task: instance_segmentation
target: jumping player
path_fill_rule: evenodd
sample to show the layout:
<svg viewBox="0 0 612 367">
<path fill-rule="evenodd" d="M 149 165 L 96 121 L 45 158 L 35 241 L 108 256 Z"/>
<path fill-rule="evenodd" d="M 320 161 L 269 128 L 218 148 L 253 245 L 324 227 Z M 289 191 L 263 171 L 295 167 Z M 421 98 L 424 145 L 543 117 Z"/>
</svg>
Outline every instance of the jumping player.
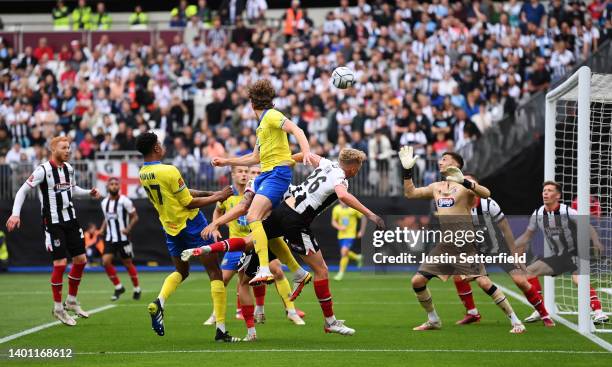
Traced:
<svg viewBox="0 0 612 367">
<path fill-rule="evenodd" d="M 403 167 L 404 189 L 405 196 L 410 199 L 434 199 L 440 224 L 441 230 L 474 230 L 471 218 L 471 208 L 473 204 L 475 195 L 482 198 L 487 198 L 491 195 L 489 190 L 475 182 L 465 179 L 461 171 L 463 164 L 463 159 L 459 154 L 451 152 L 444 153 L 438 162 L 439 171 L 445 176 L 445 181 L 435 182 L 426 187 L 420 188 L 415 188 L 412 179 L 414 165 L 416 161 L 412 147 L 405 146 L 400 149 L 399 155 Z M 466 279 L 475 279 L 478 284 L 494 301 L 511 321 L 512 326 L 511 333 L 525 333 L 525 328 L 514 312 L 509 302 L 501 290 L 496 287 L 486 275 L 484 264 L 469 264 L 465 263 L 451 264 L 439 264 L 432 262 L 425 262 L 420 265 L 418 272 L 412 277 L 412 285 L 418 300 L 427 313 L 428 319 L 425 323 L 412 329 L 420 331 L 441 329 L 441 321 L 433 305 L 431 294 L 427 288 L 427 284 L 433 277 L 437 277 L 444 281 L 452 274 L 459 274 Z M 459 258 L 460 252 L 469 255 L 477 255 L 477 250 L 474 243 L 468 243 L 459 248 L 455 243 L 439 242 L 430 253 L 430 257 L 446 254 L 455 256 Z"/>
<path fill-rule="evenodd" d="M 577 285 L 578 279 L 576 261 L 575 257 L 578 256 L 576 229 L 577 211 L 560 202 L 562 189 L 559 183 L 552 181 L 545 181 L 543 185 L 542 194 L 543 205 L 534 211 L 530 219 L 529 224 L 525 232 L 517 238 L 516 243 L 518 247 L 525 248 L 532 238 L 538 228 L 543 232 L 552 255 L 544 257 L 533 262 L 527 268 L 528 275 L 536 278 L 543 275 L 555 276 L 566 273 L 572 273 L 572 281 Z M 590 286 L 590 305 L 593 312 L 593 322 L 597 324 L 608 322 L 609 318 L 602 310 L 601 303 L 594 288 Z M 590 239 L 597 250 L 603 248 L 596 230 L 590 225 Z M 529 322 L 537 321 L 539 315 L 533 314 L 527 318 Z"/>
<path fill-rule="evenodd" d="M 295 163 L 291 158 L 291 151 L 289 146 L 287 133 L 291 134 L 296 138 L 302 152 L 304 164 L 311 165 L 313 158 L 306 136 L 298 126 L 273 107 L 273 100 L 275 96 L 275 91 L 270 80 L 260 80 L 251 85 L 248 92 L 252 107 L 259 121 L 259 125 L 256 131 L 257 143 L 253 153 L 235 158 L 214 157 L 211 162 L 215 166 L 249 166 L 260 163 L 262 172 L 254 182 L 255 196 L 247 214 L 247 222 L 254 240 L 256 252 L 260 261 L 260 267 L 256 276 L 252 279 L 251 284 L 272 283 L 274 278 L 269 268 L 268 251 L 268 239 L 262 225 L 263 218 L 280 203 L 291 182 L 292 173 L 291 166 Z"/>
<path fill-rule="evenodd" d="M 475 196 L 471 212 L 474 225 L 478 228 L 483 228 L 486 235 L 485 248 L 480 251 L 492 255 L 504 253 L 511 255 L 519 252 L 515 245 L 514 237 L 509 223 L 497 202 L 491 198 L 480 198 Z M 521 290 L 527 299 L 535 309 L 535 312 L 542 321 L 546 327 L 554 327 L 555 323 L 549 315 L 537 287 L 531 284 L 525 273 L 525 269 L 517 264 L 501 263 L 500 265 L 510 276 L 514 282 Z M 479 322 L 481 318 L 474 301 L 471 287 L 468 281 L 455 274 L 454 282 L 459 296 L 466 309 L 466 316 L 455 323 L 462 325 Z M 465 178 L 477 183 L 479 182 L 473 175 L 465 174 Z"/>
<path fill-rule="evenodd" d="M 130 234 L 135 225 L 138 220 L 138 216 L 135 208 L 131 200 L 126 196 L 119 194 L 120 183 L 118 178 L 113 177 L 108 180 L 107 187 L 108 196 L 102 200 L 101 206 L 105 219 L 101 226 L 100 233 L 106 232 L 105 238 L 104 253 L 102 259 L 103 265 L 108 276 L 115 288 L 111 301 L 116 301 L 125 292 L 125 288 L 118 277 L 116 269 L 113 264 L 114 255 L 119 255 L 123 264 L 127 270 L 133 285 L 133 300 L 139 300 L 141 295 L 137 270 L 132 261 L 134 257 L 133 246 L 130 240 Z"/>
<path fill-rule="evenodd" d="M 244 166 L 233 166 L 232 171 L 232 178 L 234 194 L 223 202 L 218 203 L 213 214 L 213 220 L 209 226 L 214 225 L 218 229 L 218 219 L 233 208 L 238 206 L 245 196 L 245 190 L 249 190 L 249 195 L 254 196 L 251 186 L 252 180 L 260 174 L 259 166 L 248 167 Z M 304 314 L 300 315 L 293 302 L 289 300 L 291 288 L 283 273 L 280 262 L 276 259 L 277 265 L 274 261 L 270 261 L 271 269 L 275 279 L 276 287 L 286 308 L 287 316 L 291 321 L 298 325 L 304 325 L 302 318 Z M 221 266 L 225 287 L 240 268 L 240 259 L 243 253 L 242 251 L 225 252 Z M 266 283 L 252 287 L 256 302 L 254 312 L 256 322 L 261 323 L 265 322 L 264 304 L 266 289 Z M 228 222 L 229 238 L 247 237 L 250 232 L 244 214 Z M 236 318 L 242 319 L 240 295 L 238 293 Z M 214 313 L 203 323 L 207 325 L 214 324 L 215 318 Z M 216 229 L 210 233 L 216 239 L 220 238 L 220 232 Z M 239 287 L 243 274 L 239 273 Z M 209 238 L 206 233 L 203 238 Z M 247 292 L 250 296 L 247 284 Z"/>
<path fill-rule="evenodd" d="M 349 207 L 344 202 L 340 202 L 332 208 L 332 215 L 331 224 L 338 232 L 338 239 L 341 257 L 339 264 L 339 270 L 334 280 L 338 281 L 342 280 L 348 264 L 350 260 L 356 261 L 360 268 L 362 264 L 362 255 L 356 253 L 352 251 L 352 247 L 356 239 L 362 237 L 364 233 L 367 220 L 359 211 Z M 359 232 L 356 230 L 360 221 Z"/>
<path fill-rule="evenodd" d="M 157 299 L 147 306 L 151 317 L 153 330 L 161 337 L 165 334 L 163 319 L 165 303 L 170 296 L 189 275 L 189 263 L 181 260 L 180 255 L 183 250 L 201 246 L 211 242 L 200 237 L 200 232 L 207 224 L 206 220 L 199 208 L 227 199 L 232 193 L 231 188 L 227 187 L 222 191 L 214 192 L 208 192 L 189 190 L 184 182 L 178 169 L 171 165 L 162 164 L 161 160 L 165 154 L 165 149 L 153 132 L 147 132 L 139 135 L 136 142 L 137 150 L 144 155 L 144 165 L 140 170 L 140 181 L 147 194 L 149 199 L 157 211 L 166 236 L 166 243 L 176 269 L 177 270 L 166 277 Z M 216 256 L 204 255 L 199 258 L 206 269 L 211 283 L 211 290 L 214 312 L 217 317 L 215 340 L 221 342 L 236 342 L 241 339 L 230 336 L 225 329 L 226 299 L 226 292 L 221 271 L 218 264 Z"/>
<path fill-rule="evenodd" d="M 337 320 L 333 311 L 333 305 L 329 286 L 327 266 L 311 229 L 310 225 L 317 216 L 338 199 L 359 211 L 376 224 L 378 228 L 384 228 L 383 220 L 360 203 L 358 199 L 348 192 L 348 184 L 347 179 L 356 175 L 366 157 L 363 152 L 353 149 L 344 149 L 339 153 L 339 162 L 333 162 L 313 154 L 313 163 L 316 168 L 303 183 L 290 189 L 288 198 L 272 211 L 270 215 L 264 222 L 264 228 L 270 239 L 278 239 L 282 242 L 283 236 L 288 243 L 291 249 L 299 254 L 307 265 L 311 267 L 315 273 L 314 282 L 315 293 L 319 301 L 325 319 L 324 328 L 325 333 L 337 333 L 343 335 L 353 335 L 355 330 L 346 326 L 343 320 Z M 232 247 L 228 240 L 195 249 L 183 251 L 184 258 L 200 252 L 219 252 L 226 251 Z M 254 238 L 250 236 L 239 244 L 251 246 Z M 293 156 L 295 161 L 302 161 L 301 153 Z M 257 261 L 257 257 L 252 257 L 250 261 Z M 257 267 L 256 263 L 248 266 Z"/>
<path fill-rule="evenodd" d="M 81 308 L 77 299 L 78 288 L 87 262 L 83 232 L 78 222 L 73 203 L 73 195 L 80 197 L 90 196 L 95 199 L 100 199 L 97 189 L 85 190 L 76 185 L 74 175 L 74 169 L 68 162 L 71 153 L 69 137 L 62 136 L 53 138 L 50 143 L 51 157 L 49 161 L 38 166 L 16 194 L 11 215 L 6 224 L 9 233 L 20 226 L 20 212 L 25 199 L 31 190 L 38 188 L 38 196 L 41 203 L 43 227 L 45 235 L 45 245 L 53 261 L 53 268 L 51 278 L 51 285 L 54 303 L 52 315 L 66 325 L 73 326 L 77 323 L 66 311 L 71 311 L 80 317 L 86 318 L 90 315 Z M 66 269 L 68 256 L 72 259 L 72 265 L 68 277 L 69 290 L 65 303 L 62 304 L 63 275 Z"/>
</svg>

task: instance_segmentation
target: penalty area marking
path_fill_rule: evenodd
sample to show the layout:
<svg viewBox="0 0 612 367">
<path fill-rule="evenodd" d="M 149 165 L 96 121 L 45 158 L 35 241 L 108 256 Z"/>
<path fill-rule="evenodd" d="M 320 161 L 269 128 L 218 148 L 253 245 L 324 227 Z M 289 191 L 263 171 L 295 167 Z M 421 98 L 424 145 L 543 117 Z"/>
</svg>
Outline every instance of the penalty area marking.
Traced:
<svg viewBox="0 0 612 367">
<path fill-rule="evenodd" d="M 18 333 L 7 336 L 0 339 L 0 344 L 2 344 L 21 337 L 24 336 L 35 333 L 42 330 L 61 324 L 60 320 L 44 324 L 28 329 L 22 331 Z M 97 313 L 116 307 L 113 303 L 108 305 L 103 306 L 87 311 L 89 314 L 93 314 Z"/>
<path fill-rule="evenodd" d="M 554 320 L 575 331 L 580 335 L 585 337 L 607 351 L 608 352 L 612 352 L 612 344 L 597 336 L 592 333 L 585 334 L 579 333 L 577 327 L 562 317 L 557 315 L 552 315 Z M 498 284 L 496 284 L 498 288 L 502 290 L 505 294 L 511 296 L 522 303 L 530 307 L 533 307 L 526 299 L 525 297 L 516 292 Z"/>
</svg>

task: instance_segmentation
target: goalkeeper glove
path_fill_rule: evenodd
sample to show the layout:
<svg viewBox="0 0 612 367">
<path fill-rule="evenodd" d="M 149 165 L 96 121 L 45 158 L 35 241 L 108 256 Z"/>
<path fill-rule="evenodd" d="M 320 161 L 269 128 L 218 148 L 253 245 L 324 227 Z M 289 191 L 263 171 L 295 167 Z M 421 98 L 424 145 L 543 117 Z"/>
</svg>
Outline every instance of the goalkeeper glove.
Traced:
<svg viewBox="0 0 612 367">
<path fill-rule="evenodd" d="M 472 191 L 475 186 L 474 182 L 471 181 L 464 178 L 464 176 L 462 172 L 459 168 L 455 167 L 448 167 L 444 172 L 446 177 L 446 181 L 456 182 L 457 183 L 461 184 L 466 188 Z"/>
<path fill-rule="evenodd" d="M 413 173 L 413 168 L 418 157 L 413 155 L 413 147 L 409 146 L 403 146 L 399 152 L 399 157 L 403 167 L 403 179 L 412 179 Z"/>
</svg>

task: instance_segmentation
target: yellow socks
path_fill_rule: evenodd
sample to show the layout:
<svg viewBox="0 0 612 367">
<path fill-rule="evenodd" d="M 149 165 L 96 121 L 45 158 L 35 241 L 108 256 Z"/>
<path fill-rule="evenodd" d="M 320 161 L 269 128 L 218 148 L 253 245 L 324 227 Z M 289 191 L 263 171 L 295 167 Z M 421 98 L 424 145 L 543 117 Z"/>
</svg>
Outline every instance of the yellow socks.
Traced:
<svg viewBox="0 0 612 367">
<path fill-rule="evenodd" d="M 281 297 L 285 307 L 288 310 L 295 309 L 295 306 L 293 302 L 289 299 L 291 291 L 291 287 L 287 279 L 283 278 L 282 280 L 275 280 L 275 283 L 277 291 Z"/>
<path fill-rule="evenodd" d="M 352 251 L 349 251 L 348 254 L 348 258 L 353 261 L 357 261 L 359 259 L 359 255 Z"/>
<path fill-rule="evenodd" d="M 213 307 L 214 313 L 216 320 L 217 325 L 223 324 L 223 333 L 224 331 L 224 325 L 226 317 L 226 302 L 227 304 L 226 289 L 222 280 L 212 280 L 210 284 L 211 284 L 211 294 L 213 302 Z"/>
<path fill-rule="evenodd" d="M 269 239 L 269 245 L 270 249 L 277 257 L 280 261 L 288 267 L 291 272 L 295 272 L 301 268 L 299 264 L 294 257 L 285 241 L 281 237 Z"/>
<path fill-rule="evenodd" d="M 269 267 L 268 248 L 268 240 L 264 229 L 261 221 L 256 221 L 249 223 L 249 226 L 254 243 L 254 247 L 259 259 L 260 267 Z"/>
<path fill-rule="evenodd" d="M 182 275 L 178 272 L 175 271 L 166 277 L 163 284 L 158 297 L 163 307 L 165 302 L 176 290 L 181 283 L 183 279 Z"/>
<path fill-rule="evenodd" d="M 339 273 L 344 273 L 346 270 L 347 266 L 349 262 L 349 256 L 344 256 L 340 259 L 339 266 Z"/>
</svg>

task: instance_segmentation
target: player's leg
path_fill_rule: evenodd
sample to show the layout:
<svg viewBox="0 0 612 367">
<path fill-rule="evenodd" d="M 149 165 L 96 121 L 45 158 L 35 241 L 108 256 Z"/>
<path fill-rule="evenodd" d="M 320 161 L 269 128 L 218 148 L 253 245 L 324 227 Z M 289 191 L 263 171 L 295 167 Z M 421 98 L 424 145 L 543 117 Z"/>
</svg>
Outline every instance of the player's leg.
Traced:
<svg viewBox="0 0 612 367">
<path fill-rule="evenodd" d="M 125 289 L 122 284 L 117 274 L 117 270 L 113 264 L 114 257 L 112 249 L 112 244 L 106 242 L 105 247 L 104 254 L 102 257 L 102 263 L 106 273 L 108 277 L 114 286 L 114 292 L 111 297 L 111 301 L 115 301 L 119 299 L 120 295 L 124 293 Z"/>
<path fill-rule="evenodd" d="M 68 326 L 72 326 L 76 325 L 76 321 L 67 313 L 62 302 L 63 275 L 67 266 L 67 259 L 68 253 L 66 247 L 66 240 L 64 232 L 56 226 L 44 226 L 45 236 L 45 245 L 48 252 L 50 253 L 53 264 L 53 268 L 50 281 L 51 285 L 54 304 L 52 315 L 63 323 Z"/>
<path fill-rule="evenodd" d="M 64 308 L 73 312 L 80 317 L 88 318 L 89 314 L 82 309 L 77 299 L 77 294 L 87 261 L 83 234 L 81 229 L 76 223 L 66 227 L 65 231 L 66 235 L 66 241 L 68 253 L 72 258 L 72 262 L 71 269 L 68 275 L 69 289 Z"/>
<path fill-rule="evenodd" d="M 528 282 L 531 286 L 534 292 L 536 292 L 543 300 L 542 288 L 538 276 L 530 275 L 528 271 L 529 267 L 527 268 L 526 277 Z M 541 320 L 540 313 L 536 310 L 532 312 L 532 314 L 524 319 L 524 322 L 530 323 L 535 322 Z"/>
<path fill-rule="evenodd" d="M 120 245 L 119 252 L 120 257 L 122 262 L 126 269 L 130 277 L 133 287 L 133 300 L 139 300 L 141 295 L 141 290 L 139 282 L 138 272 L 133 262 L 134 255 L 133 246 L 131 242 L 125 242 Z"/>
<path fill-rule="evenodd" d="M 293 274 L 293 285 L 289 299 L 290 301 L 294 301 L 298 297 L 305 285 L 307 285 L 312 279 L 312 275 L 301 267 L 291 252 L 283 237 L 269 238 L 269 247 L 272 253 L 279 259 L 281 263 L 286 265 Z M 268 222 L 264 221 L 264 227 L 268 226 Z M 266 233 L 270 232 L 266 228 Z"/>
<path fill-rule="evenodd" d="M 460 298 L 466 310 L 466 314 L 464 318 L 456 322 L 456 324 L 463 325 L 468 324 L 475 323 L 480 321 L 481 317 L 476 307 L 473 296 L 472 289 L 468 281 L 460 276 L 456 274 L 453 278 L 455 287 Z"/>
<path fill-rule="evenodd" d="M 521 333 L 525 332 L 525 327 L 518 318 L 512 308 L 512 307 L 503 292 L 496 286 L 495 286 L 487 276 L 477 276 L 476 281 L 480 287 L 482 289 L 492 298 L 494 302 L 504 313 L 510 320 L 513 327 L 510 331 L 512 333 Z"/>
<path fill-rule="evenodd" d="M 428 321 L 412 329 L 418 331 L 435 330 L 440 329 L 442 324 L 433 304 L 431 293 L 427 287 L 427 284 L 435 275 L 420 270 L 412 277 L 411 281 L 413 289 L 420 304 L 427 313 Z"/>
<path fill-rule="evenodd" d="M 247 213 L 247 221 L 253 238 L 255 250 L 259 258 L 260 268 L 256 277 L 251 280 L 251 284 L 263 283 L 269 283 L 273 282 L 273 277 L 269 269 L 268 248 L 268 239 L 262 223 L 264 217 L 272 208 L 272 201 L 267 197 L 260 194 L 256 194 Z"/>
<path fill-rule="evenodd" d="M 521 290 L 529 302 L 534 308 L 537 315 L 543 322 L 546 327 L 554 327 L 555 323 L 549 315 L 544 304 L 543 299 L 536 286 L 533 286 L 521 270 L 512 270 L 509 274 L 514 282 Z"/>
<path fill-rule="evenodd" d="M 593 311 L 593 323 L 598 324 L 604 323 L 609 321 L 609 317 L 602 311 L 602 307 L 596 291 L 591 285 L 590 288 L 590 306 Z M 574 284 L 578 285 L 578 274 L 574 273 L 572 275 L 572 280 Z"/>
<path fill-rule="evenodd" d="M 200 256 L 200 260 L 206 271 L 210 280 L 211 294 L 216 325 L 216 335 L 215 340 L 221 342 L 236 342 L 241 340 L 231 336 L 227 331 L 225 326 L 227 306 L 227 297 L 226 288 L 224 284 L 222 272 L 218 262 L 218 254 L 204 254 Z"/>
<path fill-rule="evenodd" d="M 314 289 L 325 319 L 324 330 L 327 333 L 338 333 L 342 335 L 353 335 L 355 330 L 344 325 L 344 321 L 336 319 L 333 308 L 332 296 L 329 287 L 328 268 L 318 247 L 315 253 L 310 252 L 306 255 L 302 255 L 302 260 L 314 271 Z"/>
<path fill-rule="evenodd" d="M 267 284 L 263 283 L 265 284 L 260 284 L 253 286 L 253 294 L 255 298 L 255 319 L 256 323 L 260 323 L 261 324 L 265 323 L 265 311 L 264 307 L 265 303 L 265 299 Z"/>
<path fill-rule="evenodd" d="M 270 269 L 275 279 L 275 283 L 276 289 L 284 305 L 287 315 L 288 319 L 297 325 L 303 325 L 305 324 L 301 317 L 299 316 L 296 308 L 294 302 L 290 301 L 291 287 L 282 270 L 282 264 L 278 259 L 270 260 Z M 253 291 L 255 292 L 257 287 L 253 287 Z M 257 309 L 256 314 L 257 316 Z"/>
<path fill-rule="evenodd" d="M 253 296 L 251 294 L 249 282 L 251 278 L 246 276 L 244 270 L 243 270 L 238 273 L 238 293 L 242 309 L 242 313 L 247 329 L 247 334 L 243 341 L 256 341 L 256 332 L 254 314 Z"/>
<path fill-rule="evenodd" d="M 339 263 L 339 269 L 337 274 L 334 278 L 337 282 L 342 280 L 347 267 L 349 262 L 349 258 L 348 255 L 350 247 L 348 239 L 340 239 L 339 242 L 341 248 L 340 253 L 341 257 Z"/>
</svg>

